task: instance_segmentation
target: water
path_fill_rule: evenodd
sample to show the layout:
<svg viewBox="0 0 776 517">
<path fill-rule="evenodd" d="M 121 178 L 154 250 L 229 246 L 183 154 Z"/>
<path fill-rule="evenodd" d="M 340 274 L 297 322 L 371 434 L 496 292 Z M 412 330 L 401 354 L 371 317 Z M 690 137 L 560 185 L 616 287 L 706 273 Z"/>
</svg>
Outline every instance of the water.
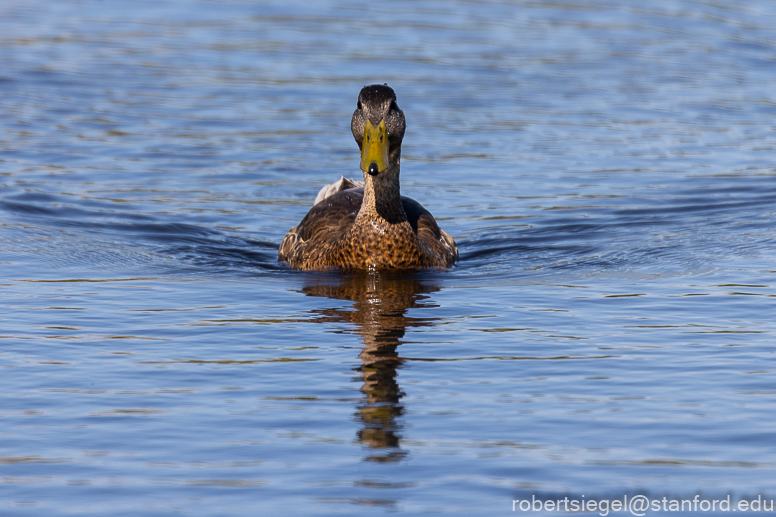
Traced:
<svg viewBox="0 0 776 517">
<path fill-rule="evenodd" d="M 776 5 L 768 1 L 542 2 L 179 2 L 4 1 L 0 15 L 0 515 L 217 515 L 512 514 L 513 499 L 652 497 L 776 498 L 775 356 L 776 142 Z M 348 124 L 361 85 L 388 81 L 407 117 L 402 178 L 403 193 L 423 203 L 458 242 L 462 261 L 449 271 L 365 275 L 291 272 L 276 263 L 277 247 L 285 232 L 303 218 L 321 184 L 358 173 L 358 155 Z"/>
</svg>

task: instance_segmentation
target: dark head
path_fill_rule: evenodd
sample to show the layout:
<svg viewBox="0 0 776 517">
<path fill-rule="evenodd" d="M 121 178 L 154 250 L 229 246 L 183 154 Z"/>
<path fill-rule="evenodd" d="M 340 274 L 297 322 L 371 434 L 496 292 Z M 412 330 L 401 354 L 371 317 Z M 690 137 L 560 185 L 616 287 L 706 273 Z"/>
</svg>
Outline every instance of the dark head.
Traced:
<svg viewBox="0 0 776 517">
<path fill-rule="evenodd" d="M 406 124 L 404 114 L 396 103 L 396 95 L 392 88 L 386 84 L 365 86 L 358 95 L 358 105 L 352 117 L 351 126 L 352 133 L 361 151 L 361 169 L 374 177 L 399 160 L 402 140 L 404 135 Z"/>
</svg>

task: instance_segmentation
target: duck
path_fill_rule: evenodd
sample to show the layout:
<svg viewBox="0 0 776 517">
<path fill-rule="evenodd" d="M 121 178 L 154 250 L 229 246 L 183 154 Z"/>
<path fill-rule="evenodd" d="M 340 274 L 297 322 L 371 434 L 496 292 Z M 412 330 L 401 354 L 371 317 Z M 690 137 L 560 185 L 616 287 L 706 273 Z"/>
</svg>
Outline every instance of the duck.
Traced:
<svg viewBox="0 0 776 517">
<path fill-rule="evenodd" d="M 288 231 L 279 247 L 278 260 L 297 270 L 400 270 L 426 268 L 451 268 L 460 257 L 454 239 L 438 225 L 432 214 L 416 201 L 400 194 L 400 179 L 401 147 L 406 127 L 405 115 L 398 106 L 395 91 L 385 83 L 362 87 L 351 121 L 351 132 L 360 150 L 360 168 L 363 173 L 363 183 L 342 178 L 337 182 L 322 189 L 314 205 L 300 223 Z"/>
</svg>

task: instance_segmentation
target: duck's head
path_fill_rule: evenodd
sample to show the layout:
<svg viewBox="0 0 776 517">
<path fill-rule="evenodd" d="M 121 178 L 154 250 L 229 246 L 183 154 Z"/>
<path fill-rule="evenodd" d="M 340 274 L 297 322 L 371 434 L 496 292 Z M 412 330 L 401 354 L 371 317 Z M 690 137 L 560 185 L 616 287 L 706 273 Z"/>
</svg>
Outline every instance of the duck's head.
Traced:
<svg viewBox="0 0 776 517">
<path fill-rule="evenodd" d="M 404 114 L 397 104 L 394 90 L 385 84 L 365 86 L 360 92 L 358 98 L 358 104 L 351 121 L 351 129 L 354 137 L 361 151 L 360 169 L 372 176 L 376 176 L 399 162 L 402 142 L 406 125 Z"/>
</svg>

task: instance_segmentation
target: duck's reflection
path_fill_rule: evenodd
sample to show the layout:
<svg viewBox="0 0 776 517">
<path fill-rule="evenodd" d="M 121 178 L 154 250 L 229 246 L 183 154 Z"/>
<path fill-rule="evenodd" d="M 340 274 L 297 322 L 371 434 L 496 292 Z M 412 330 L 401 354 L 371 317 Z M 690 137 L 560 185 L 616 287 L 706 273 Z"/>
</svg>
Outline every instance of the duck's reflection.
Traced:
<svg viewBox="0 0 776 517">
<path fill-rule="evenodd" d="M 416 276 L 375 272 L 336 277 L 320 277 L 318 283 L 305 285 L 303 292 L 309 295 L 354 301 L 353 307 L 346 309 L 324 309 L 313 311 L 320 316 L 312 320 L 319 322 L 347 322 L 356 325 L 356 332 L 362 336 L 364 346 L 359 356 L 362 362 L 357 369 L 363 382 L 361 390 L 365 397 L 358 407 L 356 417 L 363 424 L 357 436 L 360 442 L 375 451 L 366 460 L 385 462 L 401 460 L 405 453 L 399 449 L 401 438 L 401 425 L 398 419 L 404 412 L 400 401 L 404 394 L 397 383 L 397 370 L 403 363 L 397 351 L 408 327 L 431 326 L 436 318 L 407 317 L 407 309 L 422 307 L 436 307 L 433 303 L 428 302 L 426 294 L 438 291 L 438 287 L 427 281 L 421 282 Z"/>
</svg>

